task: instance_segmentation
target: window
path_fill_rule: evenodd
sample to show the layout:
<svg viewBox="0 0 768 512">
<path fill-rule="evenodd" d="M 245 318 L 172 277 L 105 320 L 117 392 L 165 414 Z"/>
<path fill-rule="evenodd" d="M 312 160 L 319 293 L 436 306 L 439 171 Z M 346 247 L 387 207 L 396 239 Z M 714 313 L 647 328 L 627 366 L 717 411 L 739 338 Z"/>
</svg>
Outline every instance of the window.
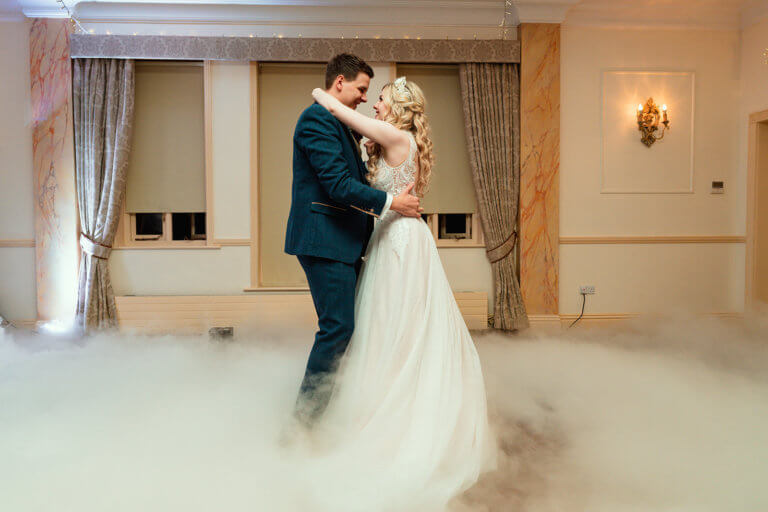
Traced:
<svg viewBox="0 0 768 512">
<path fill-rule="evenodd" d="M 440 248 L 459 247 L 485 247 L 484 242 L 484 238 L 480 221 L 479 215 L 475 213 L 473 214 L 423 214 L 422 217 L 429 227 L 436 241 L 436 245 Z"/>
<path fill-rule="evenodd" d="M 472 238 L 472 214 L 438 214 L 438 220 L 439 230 L 438 235 L 438 239 L 447 239 L 460 240 Z"/>
<path fill-rule="evenodd" d="M 427 99 L 427 112 L 431 127 L 435 158 L 432 180 L 422 203 L 425 213 L 424 217 L 435 237 L 438 247 L 476 247 L 484 245 L 479 219 L 466 142 L 458 65 L 397 64 L 397 75 L 406 77 L 420 86 Z"/>
<path fill-rule="evenodd" d="M 162 238 L 164 234 L 163 225 L 164 223 L 163 214 L 159 213 L 138 213 L 133 216 L 134 224 L 132 231 L 135 240 L 158 240 Z"/>
<path fill-rule="evenodd" d="M 206 154 L 204 68 L 203 62 L 191 61 L 137 61 L 135 71 L 135 114 L 132 143 L 127 176 L 124 208 L 122 242 L 125 246 L 184 245 L 198 246 L 206 244 Z"/>
<path fill-rule="evenodd" d="M 171 213 L 172 240 L 206 240 L 206 213 Z"/>
<path fill-rule="evenodd" d="M 196 212 L 174 213 L 169 212 L 165 213 L 143 213 L 127 214 L 129 224 L 128 241 L 130 246 L 132 241 L 140 243 L 151 241 L 166 243 L 175 242 L 186 242 L 195 241 L 204 243 L 206 239 L 206 213 Z"/>
</svg>

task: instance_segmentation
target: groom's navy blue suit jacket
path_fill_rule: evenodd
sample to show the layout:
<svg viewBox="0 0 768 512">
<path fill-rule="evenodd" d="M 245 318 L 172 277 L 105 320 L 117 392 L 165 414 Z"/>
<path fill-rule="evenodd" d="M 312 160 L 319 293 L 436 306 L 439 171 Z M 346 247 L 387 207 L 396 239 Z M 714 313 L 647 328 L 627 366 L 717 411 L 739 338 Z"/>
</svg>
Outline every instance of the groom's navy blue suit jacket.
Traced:
<svg viewBox="0 0 768 512">
<path fill-rule="evenodd" d="M 346 263 L 354 263 L 363 255 L 372 227 L 372 219 L 380 214 L 385 205 L 387 197 L 386 193 L 369 187 L 365 179 L 366 170 L 357 149 L 357 144 L 348 128 L 331 115 L 324 107 L 316 103 L 304 110 L 299 119 L 294 134 L 292 199 L 285 240 L 285 252 L 292 255 L 321 257 Z"/>
</svg>

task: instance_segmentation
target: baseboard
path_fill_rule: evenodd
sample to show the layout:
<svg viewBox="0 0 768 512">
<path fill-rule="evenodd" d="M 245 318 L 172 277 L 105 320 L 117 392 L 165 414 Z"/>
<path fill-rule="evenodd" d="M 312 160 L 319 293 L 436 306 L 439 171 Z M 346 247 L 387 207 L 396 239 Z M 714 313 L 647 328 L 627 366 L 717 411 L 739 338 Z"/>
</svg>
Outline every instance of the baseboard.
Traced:
<svg viewBox="0 0 768 512">
<path fill-rule="evenodd" d="M 592 314 L 584 314 L 581 318 L 578 323 L 582 325 L 603 326 L 613 325 L 644 316 L 652 317 L 657 315 L 638 313 L 594 313 Z M 579 318 L 579 314 L 562 314 L 560 315 L 529 315 L 529 320 L 531 327 L 539 329 L 568 328 L 575 320 Z M 744 317 L 744 314 L 739 312 L 710 312 L 708 313 L 702 313 L 696 316 L 720 318 L 725 319 L 740 319 Z"/>
<path fill-rule="evenodd" d="M 538 329 L 545 329 L 549 330 L 554 328 L 559 329 L 561 324 L 561 320 L 559 315 L 553 315 L 528 315 L 529 324 L 531 328 Z"/>
<path fill-rule="evenodd" d="M 313 328 L 316 323 L 316 316 L 311 298 L 308 293 L 292 294 L 272 293 L 257 295 L 209 296 L 119 296 L 115 298 L 120 330 L 156 334 L 166 333 L 201 334 L 213 327 L 231 326 L 237 328 L 257 329 L 261 326 L 279 327 L 284 326 Z M 487 294 L 483 292 L 459 292 L 454 294 L 460 310 L 469 330 L 487 330 Z"/>
<path fill-rule="evenodd" d="M 35 239 L 0 239 L 0 247 L 9 247 L 16 248 L 20 247 L 35 248 Z"/>
<path fill-rule="evenodd" d="M 29 329 L 35 329 L 37 325 L 37 320 L 9 320 L 11 324 L 18 328 Z"/>
</svg>

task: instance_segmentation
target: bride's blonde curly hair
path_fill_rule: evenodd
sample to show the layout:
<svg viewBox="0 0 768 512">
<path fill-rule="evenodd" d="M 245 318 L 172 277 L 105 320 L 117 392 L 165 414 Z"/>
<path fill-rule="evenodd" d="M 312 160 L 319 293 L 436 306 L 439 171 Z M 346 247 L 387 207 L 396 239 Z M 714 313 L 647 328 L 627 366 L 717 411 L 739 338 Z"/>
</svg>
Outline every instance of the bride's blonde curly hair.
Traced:
<svg viewBox="0 0 768 512">
<path fill-rule="evenodd" d="M 434 163 L 433 143 L 430 139 L 430 127 L 425 111 L 426 101 L 422 90 L 416 83 L 402 79 L 398 79 L 405 83 L 399 82 L 397 88 L 394 83 L 387 83 L 382 89 L 381 95 L 383 100 L 390 108 L 389 112 L 383 120 L 392 124 L 397 128 L 407 130 L 413 133 L 418 153 L 417 160 L 419 164 L 413 192 L 421 198 L 426 193 L 431 176 Z M 382 157 L 383 150 L 380 144 L 374 143 L 368 162 L 368 181 L 372 183 L 376 180 L 377 164 Z"/>
</svg>

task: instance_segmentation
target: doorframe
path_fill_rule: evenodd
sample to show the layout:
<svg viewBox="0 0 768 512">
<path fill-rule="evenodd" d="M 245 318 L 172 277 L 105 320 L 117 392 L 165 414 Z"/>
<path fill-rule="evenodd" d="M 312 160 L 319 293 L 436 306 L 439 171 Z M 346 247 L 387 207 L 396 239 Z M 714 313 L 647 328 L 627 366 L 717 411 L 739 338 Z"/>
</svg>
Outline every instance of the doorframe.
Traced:
<svg viewBox="0 0 768 512">
<path fill-rule="evenodd" d="M 746 239 L 746 269 L 745 292 L 745 309 L 750 310 L 755 300 L 756 266 L 756 254 L 757 218 L 758 168 L 759 123 L 768 122 L 768 110 L 752 113 L 749 117 L 748 137 L 747 186 L 747 216 Z"/>
</svg>

